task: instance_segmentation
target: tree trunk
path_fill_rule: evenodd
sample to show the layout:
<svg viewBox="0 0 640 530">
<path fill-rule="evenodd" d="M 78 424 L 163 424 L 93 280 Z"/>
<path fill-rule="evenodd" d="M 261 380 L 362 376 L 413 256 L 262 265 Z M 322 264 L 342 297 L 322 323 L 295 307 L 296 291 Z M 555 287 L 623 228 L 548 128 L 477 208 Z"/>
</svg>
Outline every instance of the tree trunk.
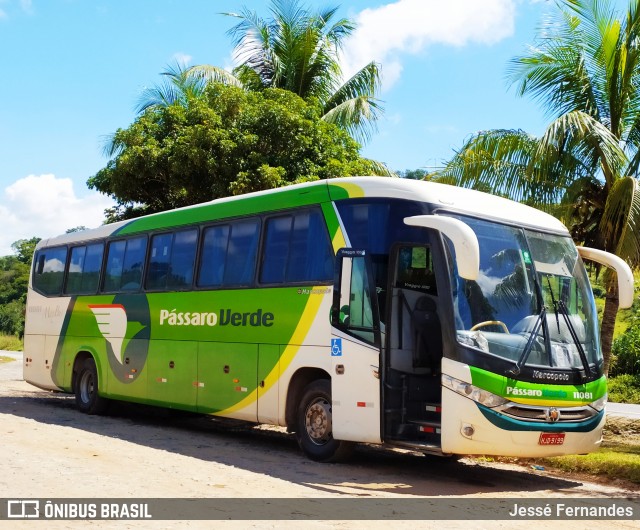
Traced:
<svg viewBox="0 0 640 530">
<path fill-rule="evenodd" d="M 614 330 L 619 303 L 618 284 L 614 280 L 608 285 L 601 325 L 601 346 L 604 362 L 604 374 L 608 375 L 611 359 Z"/>
</svg>

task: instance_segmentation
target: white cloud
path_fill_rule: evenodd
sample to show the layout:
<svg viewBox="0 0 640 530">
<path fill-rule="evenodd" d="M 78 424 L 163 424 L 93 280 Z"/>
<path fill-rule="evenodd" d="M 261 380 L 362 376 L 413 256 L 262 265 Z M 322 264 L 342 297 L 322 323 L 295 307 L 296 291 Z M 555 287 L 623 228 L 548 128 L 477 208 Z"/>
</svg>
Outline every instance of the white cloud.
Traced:
<svg viewBox="0 0 640 530">
<path fill-rule="evenodd" d="M 421 53 L 430 45 L 440 44 L 458 47 L 474 43 L 488 45 L 496 43 L 514 33 L 515 0 L 399 0 L 376 8 L 365 9 L 355 17 L 357 28 L 344 46 L 343 70 L 347 78 L 373 60 L 382 64 L 384 89 L 390 88 L 402 74 L 402 55 Z"/>
<path fill-rule="evenodd" d="M 184 53 L 182 52 L 177 52 L 172 55 L 172 60 L 177 63 L 184 66 L 188 66 L 190 64 L 192 60 L 192 56 Z"/>
<path fill-rule="evenodd" d="M 35 236 L 43 239 L 64 233 L 67 229 L 82 225 L 92 228 L 102 225 L 104 217 L 104 209 L 113 205 L 113 201 L 105 196 L 95 192 L 81 198 L 76 195 L 72 181 L 67 178 L 57 178 L 52 174 L 30 175 L 16 181 L 4 190 L 4 196 L 0 198 L 0 256 L 12 254 L 11 243 L 20 239 L 27 239 Z"/>
</svg>

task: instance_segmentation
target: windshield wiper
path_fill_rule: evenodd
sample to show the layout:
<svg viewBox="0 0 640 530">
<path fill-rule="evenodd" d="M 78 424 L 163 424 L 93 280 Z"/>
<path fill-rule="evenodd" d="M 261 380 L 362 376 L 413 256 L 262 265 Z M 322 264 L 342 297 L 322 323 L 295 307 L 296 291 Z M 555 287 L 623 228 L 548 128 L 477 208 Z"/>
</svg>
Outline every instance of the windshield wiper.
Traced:
<svg viewBox="0 0 640 530">
<path fill-rule="evenodd" d="M 563 315 L 563 319 L 566 324 L 572 339 L 577 349 L 587 378 L 591 377 L 591 369 L 583 347 L 577 335 L 577 333 L 569 317 L 568 311 L 565 303 L 562 299 L 556 300 L 553 291 L 550 281 L 547 275 L 547 280 L 556 318 L 556 322 L 558 329 L 558 333 L 561 334 L 559 318 L 559 313 Z"/>
<path fill-rule="evenodd" d="M 558 310 L 558 302 L 556 301 L 550 281 L 549 276 L 546 276 L 547 281 L 552 302 L 556 319 L 556 322 L 559 334 L 561 333 Z"/>
<path fill-rule="evenodd" d="M 569 331 L 572 339 L 577 349 L 586 374 L 586 378 L 591 377 L 591 369 L 583 347 L 580 341 L 574 326 L 570 319 L 566 305 L 562 299 L 557 304 Z"/>
<path fill-rule="evenodd" d="M 542 324 L 546 317 L 546 307 L 543 306 L 537 318 L 524 349 L 514 368 L 507 370 L 509 374 L 516 376 L 520 374 L 522 368 L 525 364 L 532 350 L 535 339 Z"/>
</svg>

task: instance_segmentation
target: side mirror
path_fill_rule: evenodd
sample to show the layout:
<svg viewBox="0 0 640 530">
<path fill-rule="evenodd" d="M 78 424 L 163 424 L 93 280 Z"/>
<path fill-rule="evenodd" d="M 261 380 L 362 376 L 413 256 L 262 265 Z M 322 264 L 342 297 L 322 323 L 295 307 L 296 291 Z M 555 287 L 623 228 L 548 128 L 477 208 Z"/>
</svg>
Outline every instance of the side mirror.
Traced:
<svg viewBox="0 0 640 530">
<path fill-rule="evenodd" d="M 631 269 L 627 263 L 619 257 L 611 253 L 597 249 L 585 247 L 577 247 L 582 258 L 590 260 L 606 266 L 616 271 L 618 281 L 619 301 L 619 307 L 623 309 L 631 307 L 633 303 L 634 293 L 634 278 Z"/>
<path fill-rule="evenodd" d="M 458 273 L 461 277 L 470 280 L 477 280 L 479 273 L 480 254 L 478 240 L 472 229 L 465 223 L 457 219 L 443 216 L 433 215 L 421 215 L 404 218 L 405 224 L 438 230 L 452 241 L 455 250 Z"/>
</svg>

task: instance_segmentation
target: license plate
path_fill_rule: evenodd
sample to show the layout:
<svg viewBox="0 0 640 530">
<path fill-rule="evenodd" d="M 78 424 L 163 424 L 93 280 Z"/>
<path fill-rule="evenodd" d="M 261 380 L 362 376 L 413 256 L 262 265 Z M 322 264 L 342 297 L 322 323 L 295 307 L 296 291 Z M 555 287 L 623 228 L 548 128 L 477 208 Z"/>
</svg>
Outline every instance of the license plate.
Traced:
<svg viewBox="0 0 640 530">
<path fill-rule="evenodd" d="M 541 433 L 539 439 L 539 445 L 563 445 L 565 437 L 565 433 Z"/>
</svg>

